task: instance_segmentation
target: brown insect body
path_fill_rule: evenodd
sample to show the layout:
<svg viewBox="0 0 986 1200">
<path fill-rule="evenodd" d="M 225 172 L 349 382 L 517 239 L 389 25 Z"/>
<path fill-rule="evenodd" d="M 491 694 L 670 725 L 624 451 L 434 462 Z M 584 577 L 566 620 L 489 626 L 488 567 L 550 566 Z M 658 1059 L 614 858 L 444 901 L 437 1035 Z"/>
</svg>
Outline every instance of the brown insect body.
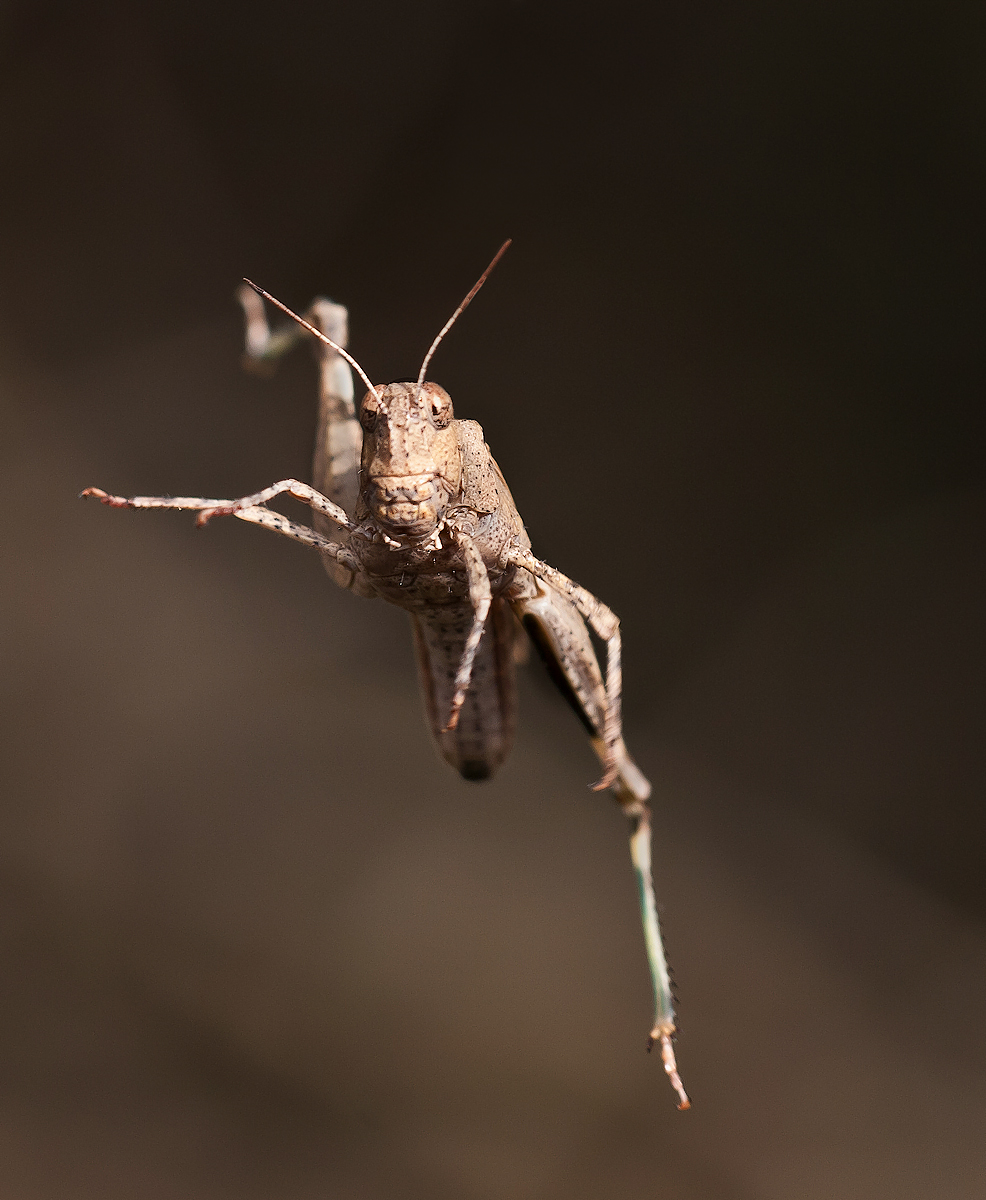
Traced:
<svg viewBox="0 0 986 1200">
<path fill-rule="evenodd" d="M 188 497 L 118 497 L 93 487 L 84 491 L 115 507 L 191 509 L 199 512 L 199 524 L 222 514 L 259 524 L 319 550 L 331 579 L 364 598 L 378 597 L 409 612 L 427 717 L 440 754 L 467 780 L 492 776 L 510 751 L 516 722 L 515 651 L 524 627 L 554 679 L 582 721 L 605 771 L 598 788 L 610 787 L 630 821 L 632 858 L 636 873 L 656 1010 L 649 1045 L 659 1041 L 664 1066 L 684 1108 L 689 1103 L 677 1072 L 672 1042 L 675 1028 L 670 979 L 660 934 L 650 868 L 650 785 L 626 751 L 620 728 L 621 644 L 618 619 L 600 600 L 530 552 L 530 541 L 509 490 L 476 422 L 455 419 L 449 393 L 424 377 L 434 349 L 505 250 L 506 244 L 435 340 L 415 381 L 375 386 L 345 349 L 348 316 L 344 307 L 317 299 L 304 320 L 261 291 L 319 341 L 320 390 L 313 487 L 291 478 L 236 501 Z M 270 332 L 262 302 L 251 286 L 239 292 L 247 317 L 247 363 L 257 367 L 274 361 L 303 335 Z M 266 505 L 285 491 L 312 507 L 314 528 L 297 524 Z M 368 386 L 357 420 L 349 363 Z M 605 682 L 588 627 L 607 645 Z"/>
<path fill-rule="evenodd" d="M 509 754 L 516 722 L 515 641 L 518 630 L 506 599 L 518 569 L 504 560 L 504 550 L 515 541 L 530 548 L 522 521 L 476 422 L 454 420 L 451 398 L 436 384 L 393 383 L 365 395 L 360 414 L 363 436 L 360 492 L 355 511 L 362 527 L 349 537 L 349 546 L 363 569 L 352 577 L 360 579 L 362 595 L 372 593 L 408 611 L 411 617 L 422 692 L 431 731 L 442 756 L 468 780 L 488 779 Z M 473 622 L 468 570 L 461 545 L 443 527 L 450 517 L 480 550 L 489 581 L 492 608 L 473 660 L 471 683 L 454 729 L 446 728 L 458 671 Z"/>
</svg>

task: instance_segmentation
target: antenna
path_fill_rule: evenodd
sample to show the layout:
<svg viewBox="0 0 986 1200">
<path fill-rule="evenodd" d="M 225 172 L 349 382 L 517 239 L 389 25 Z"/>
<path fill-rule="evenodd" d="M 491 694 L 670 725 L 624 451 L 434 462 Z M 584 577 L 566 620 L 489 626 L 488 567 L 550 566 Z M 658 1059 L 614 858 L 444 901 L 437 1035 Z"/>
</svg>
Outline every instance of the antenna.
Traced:
<svg viewBox="0 0 986 1200">
<path fill-rule="evenodd" d="M 419 386 L 424 383 L 427 368 L 434 354 L 445 335 L 478 292 L 511 243 L 512 239 L 507 239 L 500 248 L 495 256 L 486 269 L 443 327 L 433 342 L 422 363 L 417 380 Z"/>
<path fill-rule="evenodd" d="M 294 312 L 276 298 L 249 279 L 244 276 L 244 282 L 262 297 L 271 303 L 324 343 L 331 347 L 345 359 L 358 373 L 378 403 L 381 403 L 379 394 L 367 375 L 357 361 L 343 348 L 306 320 Z"/>
</svg>

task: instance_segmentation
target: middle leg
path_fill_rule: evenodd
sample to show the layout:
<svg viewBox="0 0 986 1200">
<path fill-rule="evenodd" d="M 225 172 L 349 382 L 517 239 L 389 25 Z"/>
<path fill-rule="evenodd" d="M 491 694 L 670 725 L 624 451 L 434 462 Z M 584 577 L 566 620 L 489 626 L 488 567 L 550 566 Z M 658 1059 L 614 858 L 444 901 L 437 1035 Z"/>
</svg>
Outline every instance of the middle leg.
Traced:
<svg viewBox="0 0 986 1200">
<path fill-rule="evenodd" d="M 565 597 L 589 623 L 592 629 L 607 645 L 606 699 L 605 712 L 600 732 L 602 739 L 604 773 L 602 779 L 594 786 L 594 790 L 603 790 L 614 785 L 620 770 L 618 747 L 622 744 L 621 727 L 621 701 L 622 679 L 619 619 L 604 603 L 561 572 L 538 559 L 529 550 L 516 545 L 507 553 L 507 560 L 528 571 Z"/>
<path fill-rule="evenodd" d="M 314 512 L 324 514 L 345 530 L 354 528 L 354 524 L 341 507 L 311 486 L 294 479 L 286 479 L 277 482 L 258 492 L 232 501 L 224 501 L 214 508 L 204 509 L 197 519 L 197 524 L 203 526 L 215 516 L 235 515 L 241 510 L 265 506 L 272 499 L 281 494 L 286 493 L 312 508 Z"/>
<path fill-rule="evenodd" d="M 319 512 L 325 513 L 345 529 L 354 529 L 353 524 L 342 509 L 309 485 L 293 479 L 285 479 L 257 493 L 233 500 L 198 497 L 144 496 L 124 497 L 110 494 L 97 487 L 86 488 L 79 494 L 83 497 L 94 496 L 109 507 L 136 508 L 156 508 L 198 511 L 197 524 L 203 527 L 213 516 L 240 515 L 241 511 L 264 506 L 269 499 L 286 492 Z"/>
<path fill-rule="evenodd" d="M 93 496 L 110 507 L 129 508 L 156 508 L 198 511 L 207 517 L 219 513 L 234 515 L 240 520 L 259 525 L 316 549 L 354 574 L 361 569 L 358 561 L 347 547 L 328 538 L 308 527 L 291 521 L 280 513 L 263 506 L 231 501 L 196 497 L 123 497 L 110 494 L 97 487 L 83 489 L 81 497 Z"/>
</svg>

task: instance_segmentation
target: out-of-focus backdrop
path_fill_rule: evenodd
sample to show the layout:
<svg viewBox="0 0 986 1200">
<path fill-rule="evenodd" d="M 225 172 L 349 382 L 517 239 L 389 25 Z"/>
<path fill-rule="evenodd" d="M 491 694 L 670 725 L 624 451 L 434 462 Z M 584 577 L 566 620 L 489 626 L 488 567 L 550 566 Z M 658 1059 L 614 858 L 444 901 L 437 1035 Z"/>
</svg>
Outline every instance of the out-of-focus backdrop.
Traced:
<svg viewBox="0 0 986 1200">
<path fill-rule="evenodd" d="M 0 1191 L 6 1200 L 311 1200 L 654 1200 L 964 1200 L 982 1196 L 986 1163 L 984 602 L 986 10 L 973 4 L 747 4 L 361 3 L 13 2 L 0 7 L 0 385 L 4 508 L 3 792 L 0 822 Z M 596 769 L 579 726 L 536 668 L 524 672 L 519 743 L 495 782 L 467 785 L 436 759 L 424 728 L 404 615 L 337 591 L 313 554 L 231 520 L 198 532 L 187 515 L 115 512 L 76 500 L 79 489 L 234 496 L 309 469 L 316 375 L 305 350 L 264 381 L 243 374 L 236 283 L 246 273 L 297 307 L 321 291 L 351 307 L 351 347 L 376 380 L 411 375 L 433 335 L 506 235 L 516 243 L 434 362 L 461 415 L 481 421 L 541 555 L 604 597 L 624 617 L 627 741 L 655 785 L 657 883 L 680 994 L 679 1058 L 695 1109 L 679 1115 L 657 1061 L 643 1053 L 650 1002 L 622 818 L 588 787 Z"/>
</svg>

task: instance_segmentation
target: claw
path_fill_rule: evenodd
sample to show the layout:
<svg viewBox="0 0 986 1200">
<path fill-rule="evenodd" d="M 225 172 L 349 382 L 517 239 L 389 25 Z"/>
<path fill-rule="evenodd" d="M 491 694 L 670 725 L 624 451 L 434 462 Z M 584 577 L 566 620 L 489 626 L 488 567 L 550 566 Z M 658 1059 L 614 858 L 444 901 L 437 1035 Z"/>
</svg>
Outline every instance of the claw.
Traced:
<svg viewBox="0 0 986 1200">
<path fill-rule="evenodd" d="M 90 496 L 94 496 L 107 506 L 124 508 L 131 507 L 131 503 L 129 499 L 122 497 L 112 495 L 97 487 L 88 487 L 79 493 L 79 498 L 85 498 Z"/>
<path fill-rule="evenodd" d="M 235 514 L 239 510 L 241 506 L 237 504 L 229 505 L 202 510 L 196 518 L 196 527 L 201 528 L 205 527 L 213 517 Z"/>
<path fill-rule="evenodd" d="M 649 1053 L 657 1040 L 661 1042 L 661 1054 L 664 1067 L 671 1083 L 678 1095 L 679 1101 L 677 1106 L 680 1111 L 688 1110 L 691 1106 L 690 1100 L 685 1090 L 677 1068 L 671 1035 L 654 1029 L 649 1036 L 647 1049 Z"/>
<path fill-rule="evenodd" d="M 619 773 L 618 765 L 614 762 L 606 771 L 603 776 L 598 782 L 591 786 L 591 790 L 598 792 L 611 788 L 617 780 Z"/>
</svg>

